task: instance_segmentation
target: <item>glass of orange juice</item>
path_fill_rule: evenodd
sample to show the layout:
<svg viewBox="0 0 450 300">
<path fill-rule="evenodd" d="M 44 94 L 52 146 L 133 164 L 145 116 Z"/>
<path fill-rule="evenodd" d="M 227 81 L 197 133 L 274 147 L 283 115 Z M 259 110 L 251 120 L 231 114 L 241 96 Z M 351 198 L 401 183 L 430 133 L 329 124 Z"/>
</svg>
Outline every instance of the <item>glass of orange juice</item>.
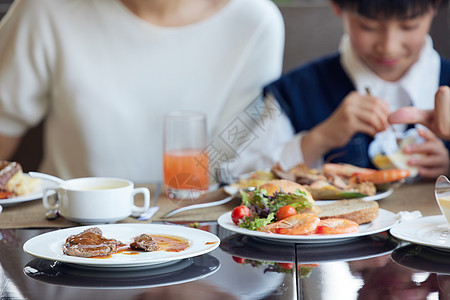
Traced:
<svg viewBox="0 0 450 300">
<path fill-rule="evenodd" d="M 169 198 L 174 199 L 194 199 L 198 198 L 208 190 L 209 184 L 209 158 L 206 150 L 208 141 L 206 123 L 206 115 L 200 112 L 184 111 L 174 111 L 165 115 L 164 120 L 164 143 L 163 162 L 164 184 Z"/>
</svg>

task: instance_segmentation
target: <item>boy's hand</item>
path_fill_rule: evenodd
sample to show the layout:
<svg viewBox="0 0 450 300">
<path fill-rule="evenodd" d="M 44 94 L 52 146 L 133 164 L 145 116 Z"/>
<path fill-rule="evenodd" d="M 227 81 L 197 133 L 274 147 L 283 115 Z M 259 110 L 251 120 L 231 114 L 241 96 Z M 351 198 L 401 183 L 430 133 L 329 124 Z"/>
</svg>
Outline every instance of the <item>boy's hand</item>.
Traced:
<svg viewBox="0 0 450 300">
<path fill-rule="evenodd" d="M 335 148 L 345 146 L 356 133 L 361 132 L 373 136 L 377 133 L 385 130 L 388 126 L 387 117 L 389 113 L 389 109 L 386 102 L 378 98 L 366 95 L 362 95 L 356 92 L 351 92 L 329 118 L 315 128 L 319 133 L 325 135 L 330 142 L 329 148 Z"/>
<path fill-rule="evenodd" d="M 367 95 L 362 95 L 356 92 L 351 92 L 342 102 L 338 108 L 324 121 L 309 131 L 304 137 L 301 145 L 304 157 L 306 163 L 314 161 L 325 153 L 332 149 L 345 146 L 356 133 L 361 132 L 373 136 L 377 133 L 385 130 L 389 126 L 387 119 L 389 112 L 388 104 L 384 101 L 378 98 Z"/>
<path fill-rule="evenodd" d="M 390 114 L 388 118 L 389 123 L 394 124 L 402 123 L 403 124 L 415 124 L 419 123 L 426 126 L 442 139 L 450 140 L 450 88 L 447 86 L 441 86 L 438 90 L 435 96 L 435 110 L 421 110 L 415 107 L 403 107 Z"/>
<path fill-rule="evenodd" d="M 422 154 L 422 155 L 411 158 L 408 162 L 411 166 L 418 167 L 420 177 L 427 179 L 435 179 L 442 174 L 450 175 L 450 162 L 449 153 L 441 139 L 440 139 L 428 129 L 418 129 L 419 135 L 425 139 L 425 142 L 420 144 L 407 146 L 403 149 L 406 154 Z"/>
</svg>

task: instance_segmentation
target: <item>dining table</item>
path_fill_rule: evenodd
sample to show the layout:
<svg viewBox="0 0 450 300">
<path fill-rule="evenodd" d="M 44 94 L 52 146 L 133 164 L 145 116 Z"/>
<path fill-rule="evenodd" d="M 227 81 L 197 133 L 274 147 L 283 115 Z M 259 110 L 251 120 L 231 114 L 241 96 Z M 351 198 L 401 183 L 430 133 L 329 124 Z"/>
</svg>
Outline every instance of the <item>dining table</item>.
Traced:
<svg viewBox="0 0 450 300">
<path fill-rule="evenodd" d="M 176 236 L 184 228 L 210 233 L 218 237 L 221 241 L 212 251 L 162 264 L 142 265 L 131 265 L 123 267 L 108 267 L 81 265 L 30 255 L 23 248 L 26 242 L 46 234 L 63 233 L 68 230 L 74 230 L 83 225 L 65 220 L 62 216 L 52 220 L 45 219 L 45 210 L 39 197 L 29 201 L 4 205 L 0 218 L 0 299 L 165 299 L 360 299 L 450 299 L 450 250 L 410 242 L 394 237 L 389 230 L 343 239 L 327 239 L 314 241 L 265 239 L 255 235 L 243 234 L 220 225 L 218 221 L 242 201 L 237 197 L 221 205 L 184 211 L 166 218 L 168 212 L 178 207 L 194 204 L 192 200 L 170 200 L 159 183 L 141 185 L 149 188 L 152 196 L 152 207 L 159 207 L 154 215 L 141 218 L 128 217 L 110 226 L 129 226 L 144 224 L 149 226 L 164 225 Z M 397 187 L 383 198 L 375 200 L 383 211 L 395 216 L 399 223 L 407 219 L 441 215 L 434 196 L 434 182 L 415 182 Z M 222 188 L 208 193 L 194 203 L 216 201 L 228 196 Z M 50 247 L 46 241 L 37 246 L 43 248 Z"/>
</svg>

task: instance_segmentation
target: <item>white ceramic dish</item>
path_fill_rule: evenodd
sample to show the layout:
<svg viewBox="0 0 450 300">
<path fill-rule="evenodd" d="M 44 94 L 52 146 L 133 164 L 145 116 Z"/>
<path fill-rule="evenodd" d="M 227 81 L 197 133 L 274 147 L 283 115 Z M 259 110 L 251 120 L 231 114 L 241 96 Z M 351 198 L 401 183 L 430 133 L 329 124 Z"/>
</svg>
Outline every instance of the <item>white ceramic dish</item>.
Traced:
<svg viewBox="0 0 450 300">
<path fill-rule="evenodd" d="M 38 187 L 31 193 L 25 195 L 14 197 L 7 199 L 0 199 L 0 204 L 5 207 L 15 205 L 20 203 L 34 200 L 39 199 L 41 199 L 43 195 L 43 189 L 47 187 L 55 186 L 57 185 L 53 182 L 41 179 L 41 185 Z M 24 174 L 25 176 L 29 176 L 28 174 Z"/>
<path fill-rule="evenodd" d="M 76 257 L 63 254 L 62 246 L 70 235 L 77 234 L 93 226 L 85 226 L 75 227 L 48 232 L 32 238 L 25 242 L 22 249 L 27 253 L 36 257 L 75 265 L 80 267 L 109 268 L 119 269 L 132 267 L 136 269 L 143 268 L 159 267 L 162 265 L 166 265 L 177 262 L 182 259 L 198 256 L 210 252 L 219 246 L 220 242 L 219 238 L 213 234 L 202 230 L 182 226 L 170 225 L 144 224 L 109 224 L 95 226 L 102 230 L 104 236 L 108 238 L 113 238 L 125 243 L 130 242 L 132 238 L 143 233 L 153 234 L 178 236 L 188 240 L 190 244 L 189 248 L 183 251 L 177 252 L 156 251 L 154 252 L 141 252 L 137 255 L 128 255 L 121 253 L 113 254 L 111 258 L 101 259 Z"/>
<path fill-rule="evenodd" d="M 0 215 L 1 213 L 3 209 L 3 208 L 0 204 Z"/>
<path fill-rule="evenodd" d="M 327 243 L 340 242 L 345 240 L 373 234 L 388 230 L 398 222 L 397 216 L 391 212 L 383 209 L 379 209 L 379 216 L 373 221 L 367 224 L 360 225 L 359 232 L 346 234 L 342 234 L 326 235 L 322 234 L 300 235 L 287 235 L 263 232 L 258 231 L 254 231 L 240 227 L 234 224 L 231 218 L 231 212 L 228 212 L 220 216 L 217 223 L 222 227 L 228 230 L 241 234 L 262 238 L 276 242 L 299 243 Z"/>
<path fill-rule="evenodd" d="M 436 215 L 434 216 L 428 216 L 413 220 L 402 222 L 394 226 L 390 229 L 390 233 L 397 238 L 416 244 L 427 246 L 446 251 L 450 251 L 450 231 L 448 223 L 443 215 Z"/>
</svg>

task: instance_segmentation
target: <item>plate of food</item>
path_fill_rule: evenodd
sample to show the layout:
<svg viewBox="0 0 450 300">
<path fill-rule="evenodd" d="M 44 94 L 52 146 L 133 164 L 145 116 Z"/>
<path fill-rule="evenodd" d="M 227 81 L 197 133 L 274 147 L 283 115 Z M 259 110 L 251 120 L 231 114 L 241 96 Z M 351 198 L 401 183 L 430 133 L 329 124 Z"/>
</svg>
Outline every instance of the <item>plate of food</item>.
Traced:
<svg viewBox="0 0 450 300">
<path fill-rule="evenodd" d="M 224 190 L 230 194 L 233 194 L 244 188 L 252 187 L 256 187 L 274 179 L 283 179 L 298 183 L 304 186 L 311 194 L 315 200 L 331 200 L 352 199 L 359 198 L 367 201 L 380 200 L 385 198 L 392 194 L 394 188 L 402 184 L 409 175 L 409 171 L 400 169 L 384 170 L 378 170 L 366 168 L 361 168 L 353 165 L 347 164 L 325 163 L 321 169 L 314 169 L 310 168 L 304 164 L 300 164 L 287 171 L 283 170 L 279 165 L 275 165 L 271 170 L 261 170 L 240 176 L 237 182 L 225 186 Z"/>
<path fill-rule="evenodd" d="M 146 224 L 108 224 L 104 225 L 75 227 L 53 231 L 39 235 L 30 239 L 23 244 L 23 251 L 35 257 L 69 264 L 81 268 L 107 268 L 111 270 L 122 270 L 131 268 L 135 269 L 159 267 L 175 263 L 183 259 L 198 256 L 210 252 L 219 246 L 220 242 L 219 238 L 213 234 L 202 230 L 182 226 L 170 225 Z"/>
<path fill-rule="evenodd" d="M 16 162 L 0 161 L 0 204 L 5 207 L 23 202 L 34 200 L 41 198 L 43 189 L 53 184 L 52 182 L 44 180 L 38 178 L 34 178 L 23 172 L 21 165 Z"/>
<path fill-rule="evenodd" d="M 360 199 L 348 199 L 334 202 L 327 205 L 318 206 L 307 189 L 303 186 L 294 182 L 286 180 L 271 180 L 248 194 L 242 193 L 242 204 L 219 217 L 218 224 L 225 229 L 238 233 L 277 242 L 298 243 L 321 243 L 340 242 L 345 240 L 377 233 L 388 230 L 399 221 L 394 213 L 380 208 L 376 201 L 364 201 Z"/>
</svg>

